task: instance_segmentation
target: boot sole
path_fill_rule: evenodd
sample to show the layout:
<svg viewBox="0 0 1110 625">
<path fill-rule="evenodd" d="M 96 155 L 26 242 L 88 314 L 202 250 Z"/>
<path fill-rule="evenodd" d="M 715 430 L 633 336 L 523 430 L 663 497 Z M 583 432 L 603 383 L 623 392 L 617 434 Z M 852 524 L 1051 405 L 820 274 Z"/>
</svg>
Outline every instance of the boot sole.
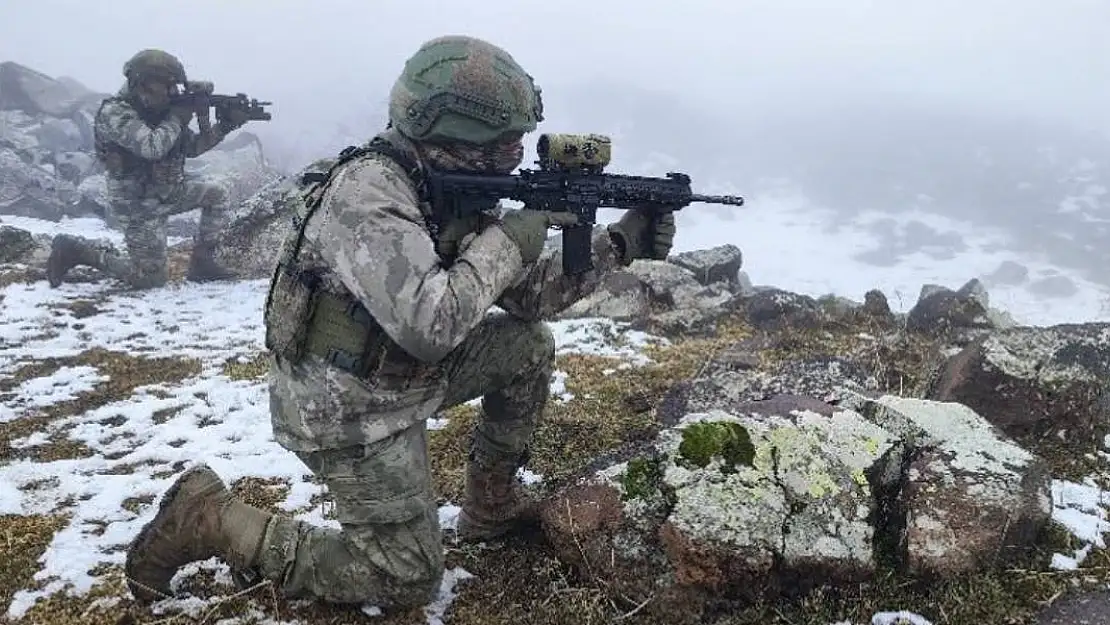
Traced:
<svg viewBox="0 0 1110 625">
<path fill-rule="evenodd" d="M 202 472 L 205 468 L 197 466 L 186 470 L 165 493 L 159 505 L 159 510 L 151 521 L 144 526 L 132 542 L 125 561 L 125 574 L 127 583 L 132 593 L 140 603 L 149 604 L 162 599 L 172 597 L 172 590 L 168 589 L 164 596 L 156 596 L 163 594 L 160 589 L 147 589 L 146 585 L 133 581 L 130 574 L 135 556 L 145 550 L 149 545 L 153 530 L 164 522 L 164 516 L 168 508 L 172 505 L 184 484 L 192 474 Z"/>
</svg>

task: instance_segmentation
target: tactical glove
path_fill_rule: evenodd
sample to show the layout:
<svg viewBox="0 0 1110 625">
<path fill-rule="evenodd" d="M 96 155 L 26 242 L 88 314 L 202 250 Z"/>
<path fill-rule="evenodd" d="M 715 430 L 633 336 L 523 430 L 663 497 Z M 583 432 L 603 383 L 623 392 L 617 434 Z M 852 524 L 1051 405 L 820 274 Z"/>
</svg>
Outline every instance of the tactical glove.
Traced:
<svg viewBox="0 0 1110 625">
<path fill-rule="evenodd" d="M 542 253 L 547 236 L 547 229 L 553 226 L 569 226 L 577 224 L 577 217 L 570 213 L 526 210 L 511 210 L 502 216 L 499 226 L 503 231 L 519 248 L 523 262 L 527 264 L 535 262 Z"/>
<path fill-rule="evenodd" d="M 618 222 L 609 225 L 607 229 L 619 250 L 622 264 L 627 265 L 637 259 L 645 259 L 666 260 L 671 250 L 676 229 L 673 211 L 664 212 L 633 210 L 628 210 Z"/>
</svg>

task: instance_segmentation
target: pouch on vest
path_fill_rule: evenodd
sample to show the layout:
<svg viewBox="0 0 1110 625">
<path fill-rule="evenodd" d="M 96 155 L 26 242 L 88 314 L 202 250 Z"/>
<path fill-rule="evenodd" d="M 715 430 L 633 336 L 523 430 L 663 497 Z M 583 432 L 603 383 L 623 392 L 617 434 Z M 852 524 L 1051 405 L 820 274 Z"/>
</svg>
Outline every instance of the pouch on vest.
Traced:
<svg viewBox="0 0 1110 625">
<path fill-rule="evenodd" d="M 282 261 L 275 270 L 268 301 L 264 313 L 264 321 L 266 329 L 265 345 L 268 350 L 280 359 L 290 362 L 298 362 L 304 356 L 308 328 L 319 298 L 318 277 L 309 273 L 301 271 Z"/>
</svg>

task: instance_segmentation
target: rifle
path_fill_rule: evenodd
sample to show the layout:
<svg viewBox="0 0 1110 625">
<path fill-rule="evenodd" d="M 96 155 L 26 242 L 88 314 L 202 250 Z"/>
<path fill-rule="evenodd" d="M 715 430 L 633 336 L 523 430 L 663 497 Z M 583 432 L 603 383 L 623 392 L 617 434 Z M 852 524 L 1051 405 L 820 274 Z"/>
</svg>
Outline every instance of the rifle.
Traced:
<svg viewBox="0 0 1110 625">
<path fill-rule="evenodd" d="M 217 120 L 222 120 L 232 109 L 245 113 L 247 121 L 271 121 L 271 113 L 264 110 L 265 106 L 272 105 L 272 102 L 262 101 L 252 98 L 243 93 L 232 95 L 215 94 L 213 83 L 206 81 L 186 81 L 184 92 L 171 96 L 171 104 L 188 106 L 200 111 L 215 107 Z M 210 126 L 210 119 L 203 115 L 198 115 L 198 124 L 202 132 L 207 132 Z"/>
<path fill-rule="evenodd" d="M 561 228 L 563 273 L 571 277 L 592 270 L 592 232 L 598 208 L 610 208 L 665 212 L 676 211 L 694 202 L 742 206 L 744 197 L 728 195 L 705 195 L 692 192 L 690 176 L 673 171 L 662 178 L 602 173 L 611 160 L 611 142 L 608 136 L 596 134 L 571 134 L 553 133 L 540 135 L 537 144 L 539 169 L 523 169 L 517 174 L 497 175 L 428 171 L 427 182 L 432 206 L 449 216 L 466 217 L 489 207 L 491 200 L 508 199 L 524 202 L 524 209 L 574 213 L 578 219 L 577 225 Z"/>
</svg>

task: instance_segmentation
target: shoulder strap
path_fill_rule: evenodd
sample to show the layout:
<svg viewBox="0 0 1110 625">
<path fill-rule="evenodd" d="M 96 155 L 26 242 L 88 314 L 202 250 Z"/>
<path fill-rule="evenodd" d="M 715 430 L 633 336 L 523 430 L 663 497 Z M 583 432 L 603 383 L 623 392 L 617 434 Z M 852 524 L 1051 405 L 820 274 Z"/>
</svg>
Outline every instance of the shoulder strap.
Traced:
<svg viewBox="0 0 1110 625">
<path fill-rule="evenodd" d="M 301 186 L 310 187 L 304 194 L 307 209 L 298 220 L 296 238 L 292 246 L 288 260 L 295 260 L 302 245 L 307 223 L 322 201 L 324 188 L 329 184 L 340 167 L 358 158 L 372 154 L 379 154 L 395 162 L 403 168 L 414 185 L 422 201 L 426 196 L 426 187 L 423 173 L 417 162 L 383 138 L 377 136 L 368 143 L 358 146 L 348 146 L 340 152 L 337 159 L 326 172 L 305 172 L 300 179 Z"/>
</svg>

